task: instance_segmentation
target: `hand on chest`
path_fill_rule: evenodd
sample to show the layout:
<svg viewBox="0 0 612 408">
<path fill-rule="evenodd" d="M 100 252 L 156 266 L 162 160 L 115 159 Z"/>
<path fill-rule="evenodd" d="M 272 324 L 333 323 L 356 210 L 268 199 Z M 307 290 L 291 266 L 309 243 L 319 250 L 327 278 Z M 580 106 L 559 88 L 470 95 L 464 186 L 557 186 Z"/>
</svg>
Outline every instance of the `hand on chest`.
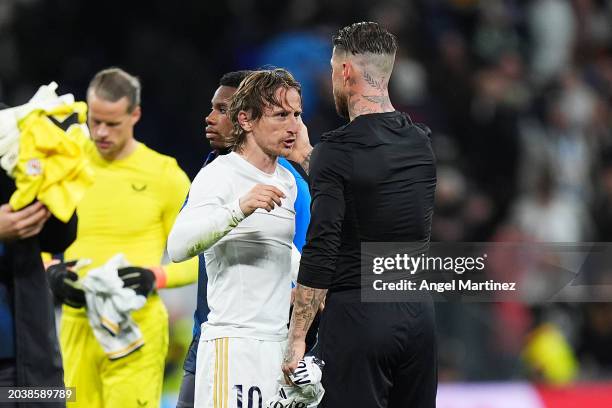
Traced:
<svg viewBox="0 0 612 408">
<path fill-rule="evenodd" d="M 241 234 L 248 234 L 254 239 L 266 239 L 271 238 L 281 240 L 291 240 L 293 236 L 295 224 L 295 215 L 294 202 L 285 186 L 278 184 L 274 186 L 282 190 L 286 197 L 281 199 L 281 205 L 275 205 L 271 212 L 265 209 L 259 208 L 241 222 L 236 229 L 236 233 Z M 243 196 L 247 192 L 242 192 Z"/>
</svg>

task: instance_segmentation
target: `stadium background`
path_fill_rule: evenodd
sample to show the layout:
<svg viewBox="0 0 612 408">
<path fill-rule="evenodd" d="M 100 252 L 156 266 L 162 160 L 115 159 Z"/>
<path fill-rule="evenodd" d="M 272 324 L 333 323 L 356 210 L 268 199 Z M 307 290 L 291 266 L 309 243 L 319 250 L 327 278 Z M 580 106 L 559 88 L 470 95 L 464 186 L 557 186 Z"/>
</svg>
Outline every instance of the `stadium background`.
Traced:
<svg viewBox="0 0 612 408">
<path fill-rule="evenodd" d="M 417 0 L 413 1 L 317 0 L 259 1 L 249 0 L 173 2 L 156 0 L 146 2 L 53 0 L 0 0 L 0 99 L 11 105 L 25 102 L 41 84 L 58 81 L 61 93 L 72 92 L 81 100 L 92 74 L 107 66 L 119 66 L 139 76 L 143 84 L 143 117 L 136 129 L 137 138 L 153 148 L 173 156 L 193 179 L 209 149 L 204 136 L 204 122 L 219 76 L 226 71 L 271 65 L 289 68 L 304 85 L 304 116 L 314 145 L 322 132 L 342 124 L 335 114 L 329 77 L 330 35 L 341 26 L 361 20 L 379 21 L 398 36 L 400 45 L 391 87 L 393 105 L 432 128 L 439 180 L 432 239 L 442 241 L 610 242 L 612 237 L 612 1 L 602 0 Z M 563 303 L 533 307 L 513 303 L 437 305 L 440 359 L 440 407 L 612 407 L 612 303 Z M 171 313 L 172 328 L 165 387 L 165 401 L 171 405 L 182 374 L 181 366 L 190 337 L 195 287 L 167 291 L 164 295 Z M 549 353 L 529 359 L 527 351 L 536 342 Z"/>
</svg>

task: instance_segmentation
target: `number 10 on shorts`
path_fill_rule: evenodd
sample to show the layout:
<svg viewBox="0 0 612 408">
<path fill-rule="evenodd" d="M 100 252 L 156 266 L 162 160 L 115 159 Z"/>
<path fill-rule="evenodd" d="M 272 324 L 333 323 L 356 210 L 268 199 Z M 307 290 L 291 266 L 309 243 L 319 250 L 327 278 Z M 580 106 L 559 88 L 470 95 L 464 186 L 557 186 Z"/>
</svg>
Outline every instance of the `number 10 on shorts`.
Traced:
<svg viewBox="0 0 612 408">
<path fill-rule="evenodd" d="M 249 388 L 247 393 L 248 401 L 248 405 L 246 406 L 243 405 L 243 384 L 233 385 L 233 389 L 236 391 L 237 401 L 237 408 L 262 408 L 263 401 L 262 400 L 262 395 L 259 386 L 253 386 Z"/>
</svg>

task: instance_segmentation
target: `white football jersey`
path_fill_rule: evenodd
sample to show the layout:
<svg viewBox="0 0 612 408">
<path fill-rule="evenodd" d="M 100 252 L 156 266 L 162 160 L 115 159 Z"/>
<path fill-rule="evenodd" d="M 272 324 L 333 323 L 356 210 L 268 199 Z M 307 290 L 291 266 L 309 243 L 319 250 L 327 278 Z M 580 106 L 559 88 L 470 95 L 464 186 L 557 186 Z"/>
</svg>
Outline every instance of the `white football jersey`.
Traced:
<svg viewBox="0 0 612 408">
<path fill-rule="evenodd" d="M 297 189 L 294 177 L 289 171 L 278 164 L 273 174 L 268 174 L 258 169 L 238 154 L 233 152 L 218 158 L 199 172 L 192 184 L 187 203 L 177 218 L 168 239 L 168 250 L 173 261 L 180 261 L 204 252 L 208 277 L 207 299 L 210 310 L 208 321 L 203 324 L 201 338 L 207 340 L 225 337 L 241 337 L 272 341 L 286 340 L 291 284 L 292 239 L 294 235 L 295 221 L 294 203 L 297 195 Z M 259 209 L 246 218 L 239 207 L 239 198 L 248 193 L 257 184 L 274 185 L 287 196 L 270 212 Z"/>
</svg>

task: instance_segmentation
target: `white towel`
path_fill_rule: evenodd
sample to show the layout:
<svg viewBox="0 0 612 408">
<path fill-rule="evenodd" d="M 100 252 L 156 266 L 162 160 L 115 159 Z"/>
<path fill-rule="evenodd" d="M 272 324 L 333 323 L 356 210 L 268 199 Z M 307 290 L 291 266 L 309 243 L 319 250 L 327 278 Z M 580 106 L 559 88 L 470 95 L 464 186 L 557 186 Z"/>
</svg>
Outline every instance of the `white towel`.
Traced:
<svg viewBox="0 0 612 408">
<path fill-rule="evenodd" d="M 129 314 L 143 307 L 146 302 L 146 297 L 137 294 L 133 289 L 123 287 L 124 283 L 119 277 L 117 271 L 118 269 L 129 265 L 122 254 L 117 254 L 104 265 L 89 272 L 82 282 L 87 305 L 87 315 L 95 336 L 109 358 L 112 360 L 124 357 L 144 345 L 144 341 L 140 330 Z"/>
<path fill-rule="evenodd" d="M 52 82 L 48 85 L 44 85 L 40 87 L 32 98 L 25 104 L 11 108 L 0 110 L 0 165 L 10 177 L 18 159 L 20 131 L 18 125 L 19 121 L 35 110 L 41 109 L 46 110 L 51 110 L 60 106 L 74 103 L 74 98 L 72 94 L 66 94 L 59 97 L 56 93 L 58 86 L 56 82 Z"/>
<path fill-rule="evenodd" d="M 321 383 L 322 373 L 320 368 L 324 366 L 324 362 L 312 356 L 307 356 L 300 360 L 296 369 L 289 377 L 293 384 L 288 386 L 285 382 L 283 375 L 279 376 L 279 389 L 276 395 L 266 402 L 266 408 L 316 408 L 321 401 L 324 395 L 325 391 Z"/>
</svg>

